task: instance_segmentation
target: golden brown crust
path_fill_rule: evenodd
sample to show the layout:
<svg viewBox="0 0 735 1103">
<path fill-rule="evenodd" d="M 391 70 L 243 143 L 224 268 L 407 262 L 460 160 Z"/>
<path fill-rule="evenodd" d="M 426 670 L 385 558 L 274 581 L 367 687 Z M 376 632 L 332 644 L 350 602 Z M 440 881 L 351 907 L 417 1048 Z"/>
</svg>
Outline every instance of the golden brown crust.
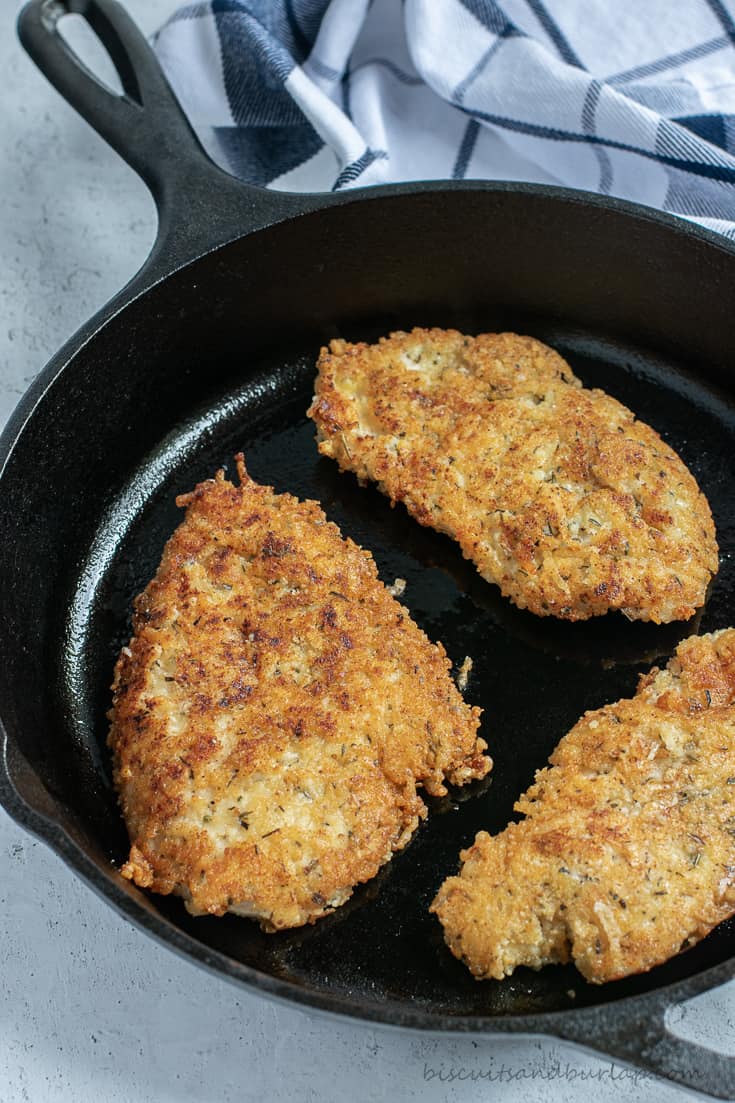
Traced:
<svg viewBox="0 0 735 1103">
<path fill-rule="evenodd" d="M 514 603 L 535 613 L 577 621 L 620 608 L 629 618 L 665 622 L 689 618 L 703 604 L 708 583 L 718 567 L 718 550 L 709 506 L 688 469 L 657 433 L 604 391 L 584 389 L 562 357 L 537 340 L 506 333 L 467 337 L 455 331 L 413 329 L 411 333 L 395 333 L 374 345 L 334 341 L 320 354 L 315 397 L 309 412 L 318 427 L 319 450 L 363 481 L 374 480 L 393 502 L 401 500 L 418 521 L 453 536 L 487 581 L 496 583 Z"/>
<path fill-rule="evenodd" d="M 526 817 L 493 838 L 483 831 L 462 855 L 461 874 L 446 879 L 431 907 L 443 924 L 448 946 L 478 978 L 502 978 L 520 965 L 535 967 L 572 960 L 589 981 L 601 983 L 650 969 L 695 943 L 735 911 L 735 629 L 683 641 L 667 668 L 644 676 L 634 697 L 586 714 L 559 744 L 550 759 L 551 767 L 538 771 L 535 782 L 514 807 Z"/>
<path fill-rule="evenodd" d="M 135 603 L 134 635 L 116 665 L 109 742 L 114 754 L 114 776 L 132 845 L 123 875 L 160 893 L 179 892 L 193 913 L 223 914 L 227 909 L 257 917 L 267 930 L 303 924 L 331 911 L 407 842 L 426 811 L 416 785 L 435 795 L 445 793 L 444 779 L 458 784 L 486 774 L 491 764 L 478 737 L 479 710 L 465 705 L 449 676 L 450 663 L 441 645 L 433 645 L 381 583 L 371 555 L 340 535 L 315 502 L 302 502 L 251 481 L 239 456 L 241 486 L 233 486 L 222 473 L 179 499 L 187 517 L 167 543 L 157 575 Z"/>
</svg>

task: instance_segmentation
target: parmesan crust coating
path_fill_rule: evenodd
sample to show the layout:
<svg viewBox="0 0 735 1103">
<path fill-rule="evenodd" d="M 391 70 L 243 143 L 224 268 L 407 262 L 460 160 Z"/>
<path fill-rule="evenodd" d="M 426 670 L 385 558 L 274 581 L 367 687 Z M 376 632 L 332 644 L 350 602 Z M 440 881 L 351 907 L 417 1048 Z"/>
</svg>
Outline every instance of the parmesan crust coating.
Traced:
<svg viewBox="0 0 735 1103">
<path fill-rule="evenodd" d="M 718 552 L 710 507 L 684 463 L 657 433 L 604 391 L 585 389 L 561 356 L 537 340 L 508 333 L 467 337 L 453 330 L 415 329 L 410 333 L 397 332 L 373 345 L 336 340 L 320 354 L 314 400 L 308 413 L 317 425 L 320 452 L 365 482 L 373 479 L 393 503 L 401 501 L 418 521 L 453 537 L 486 580 L 497 585 L 519 608 L 574 621 L 620 609 L 628 618 L 664 622 L 689 619 L 704 602 L 707 587 L 718 566 Z"/>
<path fill-rule="evenodd" d="M 483 831 L 461 855 L 461 873 L 445 880 L 431 908 L 443 925 L 447 945 L 478 979 L 505 977 L 521 964 L 535 968 L 572 960 L 588 981 L 601 983 L 648 970 L 694 944 L 735 912 L 735 629 L 683 641 L 666 668 L 641 677 L 636 696 L 585 714 L 554 751 L 549 763 L 514 807 L 526 817 L 493 837 Z"/>
<path fill-rule="evenodd" d="M 477 734 L 480 710 L 465 704 L 450 677 L 450 663 L 441 645 L 433 645 L 379 580 L 373 558 L 330 524 L 316 502 L 302 501 L 251 481 L 239 456 L 239 487 L 218 475 L 177 500 L 187 515 L 167 544 L 156 576 L 135 603 L 134 637 L 121 653 L 115 672 L 109 744 L 113 751 L 114 777 L 132 846 L 122 875 L 155 892 L 180 894 L 193 914 L 234 912 L 257 918 L 265 930 L 298 926 L 331 912 L 407 843 L 427 810 L 416 789 L 444 795 L 446 780 L 457 785 L 485 775 L 492 765 Z"/>
</svg>

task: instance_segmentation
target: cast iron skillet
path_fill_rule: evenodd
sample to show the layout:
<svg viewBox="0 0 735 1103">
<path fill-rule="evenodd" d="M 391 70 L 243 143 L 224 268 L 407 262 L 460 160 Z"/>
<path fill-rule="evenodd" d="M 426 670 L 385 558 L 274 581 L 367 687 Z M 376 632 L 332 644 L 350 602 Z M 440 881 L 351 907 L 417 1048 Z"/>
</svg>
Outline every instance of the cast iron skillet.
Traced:
<svg viewBox="0 0 735 1103">
<path fill-rule="evenodd" d="M 215 167 L 202 152 L 143 37 L 114 0 L 32 0 L 20 17 L 21 41 L 50 81 L 145 179 L 158 205 L 161 228 L 150 258 L 134 280 L 57 354 L 26 395 L 1 438 L 0 576 L 4 582 L 4 615 L 0 629 L 0 710 L 3 744 L 0 797 L 11 815 L 50 844 L 87 882 L 142 929 L 212 970 L 268 995 L 361 1019 L 437 1031 L 555 1035 L 722 1097 L 735 1096 L 735 1061 L 677 1039 L 665 1025 L 670 1006 L 734 976 L 730 923 L 660 969 L 600 988 L 585 984 L 572 966 L 520 971 L 504 982 L 477 983 L 447 952 L 427 904 L 479 827 L 498 832 L 512 816 L 512 803 L 582 711 L 633 693 L 638 673 L 667 658 L 683 635 L 728 626 L 735 618 L 735 513 L 730 502 L 735 470 L 733 380 L 735 248 L 719 237 L 637 206 L 553 188 L 492 183 L 411 185 L 318 196 L 269 193 L 243 186 Z M 127 840 L 110 786 L 105 713 L 114 658 L 128 634 L 130 601 L 149 579 L 178 516 L 173 497 L 212 473 L 242 447 L 254 478 L 318 500 L 344 531 L 372 550 L 384 579 L 407 578 L 406 603 L 431 637 L 443 640 L 452 659 L 475 658 L 467 696 L 486 709 L 484 727 L 495 762 L 491 784 L 434 804 L 412 844 L 335 915 L 308 929 L 266 937 L 248 920 L 189 918 L 179 900 L 145 895 L 117 874 Z M 688 462 L 713 505 L 723 562 L 703 614 L 690 624 L 660 627 L 630 624 L 617 614 L 581 625 L 552 623 L 515 610 L 464 561 L 453 543 L 421 527 L 317 455 L 306 413 L 319 345 L 335 334 L 358 340 L 418 324 L 454 325 L 471 333 L 505 328 L 536 335 L 560 349 L 586 383 L 602 385 L 657 428 Z M 58 34 L 58 19 L 69 11 L 84 15 L 109 51 L 126 93 L 112 95 L 78 62 Z"/>
</svg>

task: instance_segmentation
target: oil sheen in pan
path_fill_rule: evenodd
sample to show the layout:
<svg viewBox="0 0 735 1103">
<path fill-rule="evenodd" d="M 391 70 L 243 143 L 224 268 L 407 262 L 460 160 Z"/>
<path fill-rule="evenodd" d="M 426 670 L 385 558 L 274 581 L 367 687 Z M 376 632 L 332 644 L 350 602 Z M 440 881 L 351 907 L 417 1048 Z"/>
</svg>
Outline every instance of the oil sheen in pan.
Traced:
<svg viewBox="0 0 735 1103">
<path fill-rule="evenodd" d="M 483 727 L 496 765 L 489 781 L 434 805 L 412 843 L 341 909 L 312 928 L 266 937 L 255 924 L 233 917 L 192 919 L 178 899 L 155 897 L 150 904 L 200 940 L 247 964 L 311 989 L 360 993 L 365 1000 L 404 999 L 408 992 L 419 1007 L 443 1012 L 494 1014 L 548 1010 L 599 1001 L 600 992 L 585 984 L 572 967 L 551 967 L 537 973 L 521 969 L 508 981 L 477 984 L 444 947 L 439 925 L 426 909 L 442 879 L 457 867 L 459 849 L 469 844 L 480 827 L 496 833 L 513 817 L 512 805 L 559 740 L 584 711 L 633 693 L 639 673 L 670 654 L 684 635 L 728 626 L 733 614 L 735 518 L 729 499 L 735 480 L 735 407 L 729 399 L 665 363 L 582 334 L 525 328 L 561 351 L 586 385 L 603 387 L 655 428 L 681 454 L 711 502 L 721 550 L 721 566 L 704 610 L 688 623 L 662 626 L 629 622 L 617 614 L 578 624 L 561 623 L 516 610 L 479 576 L 450 540 L 418 525 L 372 487 L 363 488 L 315 451 L 313 424 L 304 417 L 313 387 L 315 354 L 256 367 L 246 383 L 219 397 L 171 432 L 112 503 L 80 574 L 69 622 L 59 695 L 70 727 L 79 734 L 78 753 L 88 781 L 86 808 L 114 861 L 124 858 L 127 840 L 109 783 L 105 714 L 114 659 L 130 632 L 130 603 L 155 570 L 165 540 L 181 518 L 173 499 L 224 464 L 233 469 L 232 455 L 242 448 L 253 478 L 303 497 L 316 498 L 342 531 L 373 552 L 383 581 L 408 580 L 403 602 L 432 639 L 441 639 L 457 666 L 469 654 L 474 664 L 465 696 L 485 709 Z M 692 950 L 646 976 L 624 980 L 606 987 L 605 996 L 633 994 L 684 977 L 726 956 L 729 922 Z M 378 328 L 347 337 L 375 339 Z M 93 730 L 94 745 L 83 735 Z"/>
</svg>

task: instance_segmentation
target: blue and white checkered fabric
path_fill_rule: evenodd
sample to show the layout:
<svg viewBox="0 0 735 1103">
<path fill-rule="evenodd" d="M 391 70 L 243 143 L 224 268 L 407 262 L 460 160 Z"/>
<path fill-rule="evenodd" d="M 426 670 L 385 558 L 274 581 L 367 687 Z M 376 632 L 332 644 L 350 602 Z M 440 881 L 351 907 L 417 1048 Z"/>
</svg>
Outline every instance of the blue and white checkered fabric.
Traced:
<svg viewBox="0 0 735 1103">
<path fill-rule="evenodd" d="M 323 190 L 415 179 L 486 178 L 553 183 L 623 197 L 679 214 L 735 238 L 735 0 L 360 0 L 211 0 L 181 8 L 155 36 L 155 48 L 169 79 L 203 144 L 218 163 L 246 181 L 285 190 Z"/>
</svg>

